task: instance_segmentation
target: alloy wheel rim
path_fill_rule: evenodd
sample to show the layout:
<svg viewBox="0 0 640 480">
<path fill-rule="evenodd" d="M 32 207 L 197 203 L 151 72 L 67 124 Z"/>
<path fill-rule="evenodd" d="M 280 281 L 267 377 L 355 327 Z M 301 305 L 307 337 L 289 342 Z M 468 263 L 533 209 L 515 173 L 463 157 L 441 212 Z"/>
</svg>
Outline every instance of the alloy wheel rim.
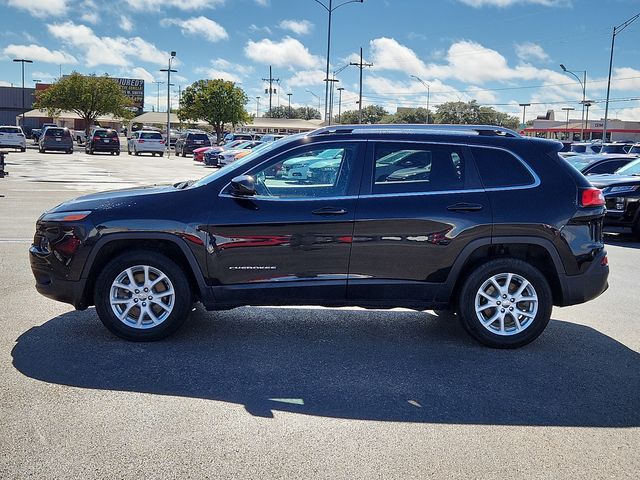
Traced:
<svg viewBox="0 0 640 480">
<path fill-rule="evenodd" d="M 511 336 L 521 333 L 532 325 L 537 313 L 539 301 L 534 287 L 528 280 L 519 274 L 511 273 L 500 273 L 492 276 L 483 283 L 476 293 L 474 306 L 477 318 L 483 327 L 491 333 L 503 336 Z"/>
<path fill-rule="evenodd" d="M 172 283 L 167 275 L 157 268 L 146 265 L 136 265 L 126 269 L 116 276 L 110 288 L 110 303 L 112 311 L 121 322 L 129 327 L 142 330 L 156 327 L 164 322 L 170 316 L 175 304 L 175 292 Z"/>
</svg>

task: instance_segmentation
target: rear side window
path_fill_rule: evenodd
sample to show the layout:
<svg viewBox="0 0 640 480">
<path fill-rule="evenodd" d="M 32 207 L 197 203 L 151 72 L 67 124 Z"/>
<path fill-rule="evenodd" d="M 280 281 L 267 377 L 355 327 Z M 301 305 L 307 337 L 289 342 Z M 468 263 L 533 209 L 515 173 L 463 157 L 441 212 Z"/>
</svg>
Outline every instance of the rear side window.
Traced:
<svg viewBox="0 0 640 480">
<path fill-rule="evenodd" d="M 68 130 L 66 130 L 58 128 L 48 128 L 45 132 L 45 136 L 50 137 L 65 137 L 70 136 L 70 134 Z"/>
<path fill-rule="evenodd" d="M 630 162 L 623 160 L 614 160 L 610 161 L 606 161 L 601 163 L 597 165 L 592 168 L 588 169 L 588 174 L 605 174 L 614 172 L 625 165 Z"/>
<path fill-rule="evenodd" d="M 22 130 L 18 127 L 14 127 L 8 126 L 6 127 L 0 127 L 0 133 L 7 133 L 16 134 L 23 133 Z"/>
<path fill-rule="evenodd" d="M 191 134 L 190 138 L 195 141 L 199 140 L 203 140 L 204 141 L 208 140 L 208 136 L 205 134 Z"/>
<path fill-rule="evenodd" d="M 463 147 L 455 145 L 428 145 L 380 143 L 374 147 L 374 173 L 372 193 L 379 194 L 461 190 L 465 188 L 465 158 L 463 152 Z"/>
<path fill-rule="evenodd" d="M 505 187 L 524 186 L 533 184 L 535 180 L 526 167 L 512 154 L 504 150 L 479 147 L 473 147 L 472 152 L 478 168 L 483 184 L 487 188 L 496 188 Z"/>
<path fill-rule="evenodd" d="M 153 139 L 160 140 L 164 137 L 158 132 L 143 132 L 140 134 L 140 138 L 145 139 Z"/>
</svg>

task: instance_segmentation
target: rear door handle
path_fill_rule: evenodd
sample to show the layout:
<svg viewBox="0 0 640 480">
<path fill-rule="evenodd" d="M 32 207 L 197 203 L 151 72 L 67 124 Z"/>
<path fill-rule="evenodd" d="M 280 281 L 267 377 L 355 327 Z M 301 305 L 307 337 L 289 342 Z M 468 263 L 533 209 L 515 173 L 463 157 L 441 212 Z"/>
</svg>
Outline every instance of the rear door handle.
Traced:
<svg viewBox="0 0 640 480">
<path fill-rule="evenodd" d="M 479 211 L 483 209 L 483 205 L 471 203 L 463 202 L 448 206 L 447 209 L 449 211 L 470 212 L 475 211 Z"/>
<path fill-rule="evenodd" d="M 344 209 L 340 208 L 328 207 L 322 207 L 322 208 L 312 211 L 312 214 L 317 215 L 343 215 L 347 213 L 348 212 Z"/>
</svg>

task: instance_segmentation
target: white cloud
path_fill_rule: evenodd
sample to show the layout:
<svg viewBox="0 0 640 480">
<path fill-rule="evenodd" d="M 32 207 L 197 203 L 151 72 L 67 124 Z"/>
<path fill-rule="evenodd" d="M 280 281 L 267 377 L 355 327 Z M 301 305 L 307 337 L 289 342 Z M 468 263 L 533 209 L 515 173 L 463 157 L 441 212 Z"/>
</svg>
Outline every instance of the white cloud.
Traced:
<svg viewBox="0 0 640 480">
<path fill-rule="evenodd" d="M 54 80 L 56 76 L 50 73 L 42 71 L 34 71 L 30 74 L 33 79 L 37 79 L 42 81 L 46 83 L 46 82 Z"/>
<path fill-rule="evenodd" d="M 620 68 L 614 68 L 612 78 L 612 89 L 616 90 L 631 91 L 640 91 L 640 70 L 628 67 L 622 67 Z"/>
<path fill-rule="evenodd" d="M 515 50 L 517 55 L 520 59 L 524 61 L 529 60 L 539 60 L 544 62 L 549 60 L 549 56 L 540 45 L 530 42 L 526 42 L 515 45 Z"/>
<path fill-rule="evenodd" d="M 260 6 L 268 6 L 270 4 L 270 0 L 255 0 L 255 3 Z"/>
<path fill-rule="evenodd" d="M 94 25 L 98 23 L 99 17 L 97 13 L 95 12 L 85 12 L 81 15 L 80 19 L 88 23 L 94 24 Z"/>
<path fill-rule="evenodd" d="M 78 63 L 77 59 L 72 55 L 62 50 L 50 50 L 46 48 L 35 44 L 25 45 L 21 45 L 9 44 L 3 51 L 4 54 L 12 57 L 24 58 L 40 62 L 56 64 L 74 64 Z"/>
<path fill-rule="evenodd" d="M 0 80 L 0 86 L 4 87 L 8 87 L 14 85 L 12 84 L 11 83 L 6 81 Z"/>
<path fill-rule="evenodd" d="M 67 0 L 32 0 L 28 1 L 22 0 L 7 0 L 7 4 L 12 7 L 25 11 L 34 16 L 42 18 L 52 16 L 62 16 L 66 14 L 67 6 Z"/>
<path fill-rule="evenodd" d="M 279 28 L 290 31 L 296 34 L 301 35 L 305 35 L 310 33 L 313 27 L 313 24 L 307 20 L 295 20 L 289 19 L 287 20 L 282 20 L 279 24 Z"/>
<path fill-rule="evenodd" d="M 324 85 L 324 79 L 326 75 L 325 71 L 318 69 L 312 70 L 305 70 L 297 71 L 292 77 L 288 79 L 287 83 L 289 87 L 302 87 L 314 85 Z"/>
<path fill-rule="evenodd" d="M 143 79 L 146 82 L 152 82 L 156 79 L 154 77 L 149 71 L 142 67 L 135 67 L 130 71 L 131 75 L 135 78 Z"/>
<path fill-rule="evenodd" d="M 218 58 L 211 61 L 211 63 L 214 68 L 226 70 L 233 70 L 243 76 L 247 75 L 253 72 L 253 67 L 247 65 L 243 65 L 231 62 L 222 58 Z"/>
<path fill-rule="evenodd" d="M 243 78 L 244 77 L 253 71 L 253 67 L 249 66 L 232 63 L 225 59 L 221 58 L 216 59 L 211 61 L 211 67 L 200 67 L 195 69 L 195 72 L 203 74 L 210 79 L 221 79 L 239 83 L 241 83 Z"/>
<path fill-rule="evenodd" d="M 252 23 L 249 27 L 249 31 L 253 33 L 265 33 L 269 35 L 272 35 L 272 31 L 268 26 L 260 27 Z"/>
<path fill-rule="evenodd" d="M 195 36 L 206 40 L 213 43 L 227 39 L 228 35 L 225 29 L 218 23 L 204 16 L 201 16 L 188 19 L 179 19 L 167 18 L 160 21 L 162 26 L 176 25 L 181 27 L 181 31 L 184 36 Z"/>
<path fill-rule="evenodd" d="M 163 8 L 176 8 L 187 11 L 190 10 L 199 10 L 207 8 L 213 8 L 221 5 L 225 3 L 225 0 L 125 0 L 128 5 L 133 9 L 139 11 L 156 11 Z"/>
<path fill-rule="evenodd" d="M 467 5 L 477 8 L 486 6 L 497 7 L 510 7 L 517 4 L 532 4 L 553 7 L 571 6 L 571 0 L 458 0 Z"/>
<path fill-rule="evenodd" d="M 134 25 L 132 21 L 128 16 L 122 15 L 120 17 L 120 22 L 119 24 L 121 29 L 126 32 L 130 32 L 134 29 Z"/>
<path fill-rule="evenodd" d="M 164 52 L 140 37 L 98 37 L 91 28 L 84 25 L 74 24 L 71 20 L 63 23 L 48 25 L 49 33 L 63 42 L 76 48 L 84 53 L 86 66 L 93 67 L 100 65 L 113 65 L 123 67 L 129 67 L 132 63 L 132 57 L 137 62 L 141 61 L 158 65 L 165 65 L 169 56 L 168 52 Z"/>
<path fill-rule="evenodd" d="M 246 45 L 244 51 L 246 56 L 250 59 L 260 63 L 273 65 L 279 67 L 295 67 L 312 68 L 317 66 L 321 62 L 319 58 L 311 54 L 307 48 L 299 41 L 290 37 L 286 37 L 279 41 L 273 41 L 266 38 L 256 42 L 250 40 Z"/>
<path fill-rule="evenodd" d="M 210 79 L 220 79 L 237 83 L 241 83 L 241 78 L 233 73 L 213 68 L 196 68 L 195 71 L 202 74 L 206 75 Z"/>
</svg>

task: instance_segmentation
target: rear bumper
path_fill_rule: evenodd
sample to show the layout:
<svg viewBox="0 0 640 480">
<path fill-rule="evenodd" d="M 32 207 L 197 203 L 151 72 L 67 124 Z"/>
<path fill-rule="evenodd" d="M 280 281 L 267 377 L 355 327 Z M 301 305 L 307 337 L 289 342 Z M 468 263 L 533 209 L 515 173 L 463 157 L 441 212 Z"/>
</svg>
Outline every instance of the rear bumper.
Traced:
<svg viewBox="0 0 640 480">
<path fill-rule="evenodd" d="M 120 145 L 121 144 L 97 144 L 92 146 L 89 148 L 95 152 L 106 152 L 119 151 L 121 150 Z"/>
<path fill-rule="evenodd" d="M 608 286 L 609 266 L 603 264 L 606 257 L 606 251 L 602 250 L 593 261 L 589 269 L 582 274 L 574 275 L 561 274 L 559 278 L 562 291 L 562 302 L 557 306 L 568 306 L 587 302 L 597 297 L 607 290 Z"/>
</svg>

